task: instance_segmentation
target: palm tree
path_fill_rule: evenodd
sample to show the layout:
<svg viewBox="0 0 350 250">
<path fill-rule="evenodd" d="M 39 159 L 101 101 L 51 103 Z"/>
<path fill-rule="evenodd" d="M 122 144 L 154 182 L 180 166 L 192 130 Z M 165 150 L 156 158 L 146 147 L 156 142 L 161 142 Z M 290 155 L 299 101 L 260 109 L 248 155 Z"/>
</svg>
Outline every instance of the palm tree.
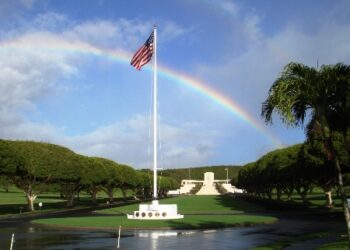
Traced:
<svg viewBox="0 0 350 250">
<path fill-rule="evenodd" d="M 339 63 L 334 65 L 323 65 L 319 70 L 299 63 L 291 62 L 285 66 L 281 74 L 275 81 L 269 91 L 269 95 L 262 105 L 262 115 L 265 119 L 265 123 L 271 123 L 273 111 L 277 112 L 285 124 L 293 126 L 300 126 L 304 124 L 305 118 L 311 116 L 310 125 L 306 128 L 313 128 L 319 131 L 329 158 L 333 163 L 336 171 L 338 183 L 342 201 L 345 219 L 347 224 L 349 244 L 350 247 L 350 222 L 349 209 L 345 192 L 343 186 L 343 178 L 338 155 L 335 148 L 332 136 L 335 131 L 342 131 L 344 142 L 349 153 L 350 131 L 350 66 Z"/>
</svg>

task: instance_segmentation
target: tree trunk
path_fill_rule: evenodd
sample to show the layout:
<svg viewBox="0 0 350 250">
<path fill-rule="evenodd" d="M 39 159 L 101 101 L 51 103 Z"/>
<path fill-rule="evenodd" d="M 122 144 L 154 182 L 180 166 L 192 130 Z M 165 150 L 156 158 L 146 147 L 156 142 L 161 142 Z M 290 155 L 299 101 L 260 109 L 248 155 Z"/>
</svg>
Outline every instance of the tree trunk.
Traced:
<svg viewBox="0 0 350 250">
<path fill-rule="evenodd" d="M 123 197 L 123 201 L 125 202 L 126 200 L 126 190 L 123 188 L 121 188 L 122 193 Z"/>
<path fill-rule="evenodd" d="M 304 187 L 299 187 L 301 188 L 296 188 L 297 192 L 300 196 L 302 201 L 304 204 L 308 203 L 307 195 L 308 191 L 308 189 Z"/>
<path fill-rule="evenodd" d="M 325 140 L 326 145 L 329 147 L 329 158 L 333 160 L 338 182 L 338 188 L 343 207 L 343 211 L 346 223 L 348 236 L 348 246 L 350 250 L 350 222 L 349 207 L 346 194 L 344 188 L 342 173 L 340 164 L 339 159 L 338 157 L 332 141 L 331 135 L 327 134 L 326 126 L 323 126 L 323 130 L 322 130 Z"/>
<path fill-rule="evenodd" d="M 113 198 L 114 194 L 114 189 L 113 188 L 109 188 L 107 189 L 107 193 L 109 200 L 109 202 L 112 203 L 114 202 L 114 196 Z"/>
<path fill-rule="evenodd" d="M 348 234 L 348 245 L 350 249 L 350 224 L 349 207 L 346 194 L 344 189 L 343 182 L 342 174 L 340 165 L 338 157 L 335 155 L 334 160 L 337 173 L 338 182 L 338 186 L 342 202 L 344 215 L 346 223 Z"/>
<path fill-rule="evenodd" d="M 98 190 L 97 189 L 93 189 L 91 193 L 91 195 L 92 203 L 95 204 L 97 203 L 97 196 Z"/>
<path fill-rule="evenodd" d="M 66 207 L 73 207 L 74 205 L 74 200 L 76 192 L 74 185 L 68 184 L 69 185 L 65 185 L 64 188 L 63 192 L 67 202 L 66 203 Z"/>
<path fill-rule="evenodd" d="M 29 185 L 25 188 L 24 192 L 25 191 L 26 198 L 28 206 L 29 211 L 33 211 L 35 210 L 34 203 L 34 202 L 37 197 L 37 195 L 33 193 L 33 190 L 31 185 Z"/>
<path fill-rule="evenodd" d="M 290 201 L 292 200 L 292 194 L 294 189 L 291 190 L 290 188 L 284 188 L 283 191 L 286 195 L 287 196 L 287 200 Z"/>
<path fill-rule="evenodd" d="M 278 188 L 276 191 L 277 197 L 276 198 L 279 202 L 281 199 L 282 192 L 281 189 Z"/>
<path fill-rule="evenodd" d="M 306 197 L 306 193 L 305 192 L 301 192 L 300 194 L 302 201 L 304 204 L 308 203 L 308 201 Z"/>
<path fill-rule="evenodd" d="M 267 191 L 267 196 L 269 200 L 272 200 L 272 191 L 270 190 Z"/>
<path fill-rule="evenodd" d="M 31 211 L 31 212 L 35 210 L 34 203 L 34 202 L 37 197 L 37 195 L 30 193 L 26 193 L 26 198 L 28 206 L 29 211 Z"/>
<path fill-rule="evenodd" d="M 326 206 L 330 208 L 333 207 L 332 193 L 330 189 L 329 191 L 325 191 L 326 205 Z"/>
<path fill-rule="evenodd" d="M 74 195 L 70 195 L 72 194 L 68 195 L 67 196 L 67 200 L 66 207 L 74 207 Z"/>
</svg>

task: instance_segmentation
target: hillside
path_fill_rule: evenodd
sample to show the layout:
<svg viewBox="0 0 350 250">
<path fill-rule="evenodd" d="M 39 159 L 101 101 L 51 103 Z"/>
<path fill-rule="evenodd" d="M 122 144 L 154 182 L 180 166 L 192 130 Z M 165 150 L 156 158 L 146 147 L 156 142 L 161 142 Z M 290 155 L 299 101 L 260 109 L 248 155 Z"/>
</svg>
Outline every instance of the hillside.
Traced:
<svg viewBox="0 0 350 250">
<path fill-rule="evenodd" d="M 224 169 L 228 168 L 228 177 L 230 181 L 233 178 L 237 179 L 236 178 L 241 167 L 239 166 L 227 165 L 223 165 L 225 166 L 213 166 L 197 167 L 191 168 L 169 169 L 160 171 L 159 175 L 170 177 L 174 178 L 175 179 L 181 183 L 181 180 L 186 179 L 203 180 L 205 171 L 206 172 L 214 172 L 215 178 L 215 179 L 219 179 L 223 180 L 226 179 L 227 171 Z"/>
</svg>

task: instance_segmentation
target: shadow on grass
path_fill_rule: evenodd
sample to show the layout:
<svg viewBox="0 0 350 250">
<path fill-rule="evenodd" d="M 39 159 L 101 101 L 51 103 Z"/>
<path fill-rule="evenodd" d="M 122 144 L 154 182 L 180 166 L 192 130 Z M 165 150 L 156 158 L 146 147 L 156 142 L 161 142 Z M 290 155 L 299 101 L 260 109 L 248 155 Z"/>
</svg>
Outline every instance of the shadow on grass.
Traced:
<svg viewBox="0 0 350 250">
<path fill-rule="evenodd" d="M 35 212 L 30 211 L 26 203 L 4 204 L 0 204 L 0 215 L 20 215 L 26 213 L 37 213 L 53 211 L 58 210 L 56 211 L 67 209 L 66 202 L 65 200 L 58 197 L 59 196 L 48 195 L 50 196 L 44 195 L 46 196 L 39 196 L 34 203 Z M 107 198 L 99 198 L 96 203 L 93 203 L 89 197 L 80 197 L 79 199 L 75 199 L 74 206 L 73 208 L 82 208 L 95 207 L 99 205 L 109 204 Z M 124 204 L 125 200 L 121 198 L 116 198 L 111 205 L 116 204 Z M 39 202 L 43 202 L 43 205 L 40 209 Z M 131 202 L 132 198 L 128 199 L 127 198 L 126 202 Z"/>
<path fill-rule="evenodd" d="M 231 209 L 229 210 L 248 212 L 260 212 L 264 210 L 264 208 L 259 205 L 250 202 L 243 199 L 236 195 L 220 195 L 215 198 L 217 204 L 224 207 Z"/>
<path fill-rule="evenodd" d="M 324 203 L 315 203 L 320 201 L 317 196 L 317 200 L 311 199 L 307 203 L 303 203 L 302 201 L 294 199 L 295 200 L 276 200 L 274 199 L 270 200 L 257 197 L 253 197 L 244 195 L 239 198 L 241 199 L 255 205 L 262 207 L 265 211 L 272 212 L 287 212 L 291 214 L 296 213 L 317 213 L 315 214 L 322 213 L 328 213 L 332 214 L 341 212 L 341 204 L 336 200 L 334 200 L 334 207 L 330 208 L 326 207 Z"/>
</svg>

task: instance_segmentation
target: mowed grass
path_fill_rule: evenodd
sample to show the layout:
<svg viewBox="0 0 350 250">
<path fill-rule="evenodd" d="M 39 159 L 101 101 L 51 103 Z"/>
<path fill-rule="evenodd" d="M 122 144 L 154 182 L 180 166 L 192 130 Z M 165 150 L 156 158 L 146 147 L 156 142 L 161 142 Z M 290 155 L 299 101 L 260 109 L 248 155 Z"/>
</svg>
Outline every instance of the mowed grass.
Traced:
<svg viewBox="0 0 350 250">
<path fill-rule="evenodd" d="M 343 239 L 345 240 L 342 240 L 330 243 L 325 244 L 317 248 L 317 250 L 335 250 L 333 249 L 340 250 L 347 250 L 349 249 L 348 246 L 349 245 L 347 240 Z"/>
<path fill-rule="evenodd" d="M 34 220 L 33 222 L 38 224 L 62 227 L 91 228 L 116 228 L 120 226 L 124 228 L 137 229 L 169 228 L 174 229 L 203 229 L 222 228 L 238 226 L 244 226 L 263 223 L 272 223 L 278 220 L 273 216 L 247 215 L 242 212 L 262 209 L 261 208 L 235 197 L 221 196 L 183 196 L 160 201 L 160 204 L 178 204 L 179 212 L 186 215 L 183 219 L 171 220 L 128 220 L 125 215 L 119 215 L 122 213 L 133 213 L 134 210 L 138 210 L 138 205 L 132 205 L 119 207 L 111 209 L 102 210 L 103 213 L 116 214 L 114 215 L 103 215 L 79 217 L 54 218 Z M 234 212 L 240 212 L 235 214 Z"/>
<path fill-rule="evenodd" d="M 8 192 L 0 190 L 0 215 L 16 215 L 24 213 L 29 213 L 28 206 L 25 196 L 24 192 L 14 187 L 11 187 Z M 34 202 L 34 206 L 36 210 L 35 213 L 46 212 L 56 210 L 62 210 L 66 209 L 66 201 L 64 198 L 60 198 L 60 194 L 57 192 L 48 192 L 46 193 L 40 193 Z M 88 207 L 92 205 L 91 198 L 88 194 L 82 192 L 79 196 L 75 198 L 75 207 Z M 107 195 L 103 192 L 99 192 L 97 202 L 100 204 L 104 204 L 108 201 Z M 122 194 L 120 190 L 117 190 L 114 195 L 115 201 L 121 200 Z M 41 208 L 37 205 L 41 202 L 43 205 Z M 131 194 L 130 190 L 127 194 Z"/>
<path fill-rule="evenodd" d="M 0 192 L 0 205 L 11 205 L 15 204 L 22 205 L 27 205 L 27 203 L 24 192 L 17 190 L 16 191 L 4 192 Z M 60 199 L 58 195 L 56 194 L 52 194 L 46 193 L 48 194 L 43 194 L 38 197 L 35 202 L 36 203 L 40 202 L 45 203 L 52 203 L 61 202 L 65 200 Z"/>
<path fill-rule="evenodd" d="M 28 207 L 25 195 L 22 191 L 16 190 L 12 190 L 8 192 L 0 192 L 0 215 L 15 214 L 19 214 L 24 213 L 28 211 Z M 35 201 L 34 204 L 35 209 L 42 211 L 49 211 L 57 209 L 57 207 L 63 207 L 65 202 L 64 200 L 59 198 L 59 196 L 55 194 L 48 193 L 40 195 Z M 44 206 L 40 209 L 38 205 L 41 201 Z"/>
<path fill-rule="evenodd" d="M 300 204 L 305 206 L 307 205 L 308 208 L 320 208 L 325 207 L 326 203 L 325 195 L 323 190 L 319 187 L 315 187 L 307 196 L 308 202 L 308 204 L 304 204 L 300 196 L 295 191 L 292 195 L 292 199 L 291 201 L 287 200 L 287 196 L 283 194 L 280 200 L 286 202 L 286 204 Z M 342 211 L 342 203 L 340 198 L 337 194 L 335 189 L 333 189 L 332 192 L 333 207 L 332 210 L 335 211 Z M 346 186 L 345 189 L 347 195 L 349 196 L 350 194 L 350 186 Z M 275 201 L 276 199 L 276 195 L 275 192 L 272 196 Z"/>
<path fill-rule="evenodd" d="M 224 196 L 219 196 L 209 195 L 207 196 L 183 196 L 166 199 L 158 201 L 161 204 L 177 204 L 179 213 L 184 214 L 227 214 L 240 212 L 245 211 L 262 211 L 262 207 L 253 204 L 236 197 Z M 134 204 L 132 205 L 112 208 L 98 211 L 98 213 L 107 214 L 128 214 L 132 213 L 138 209 L 138 204 Z"/>
<path fill-rule="evenodd" d="M 108 229 L 117 228 L 120 226 L 125 229 L 159 229 L 163 228 L 178 229 L 205 229 L 222 228 L 238 226 L 245 226 L 263 223 L 272 223 L 278 220 L 274 217 L 269 216 L 247 215 L 212 215 L 208 216 L 202 215 L 187 215 L 185 218 L 176 220 L 129 220 L 124 216 L 100 216 L 78 217 L 54 218 L 33 220 L 35 224 L 47 225 L 59 227 L 86 228 L 95 228 Z"/>
</svg>

